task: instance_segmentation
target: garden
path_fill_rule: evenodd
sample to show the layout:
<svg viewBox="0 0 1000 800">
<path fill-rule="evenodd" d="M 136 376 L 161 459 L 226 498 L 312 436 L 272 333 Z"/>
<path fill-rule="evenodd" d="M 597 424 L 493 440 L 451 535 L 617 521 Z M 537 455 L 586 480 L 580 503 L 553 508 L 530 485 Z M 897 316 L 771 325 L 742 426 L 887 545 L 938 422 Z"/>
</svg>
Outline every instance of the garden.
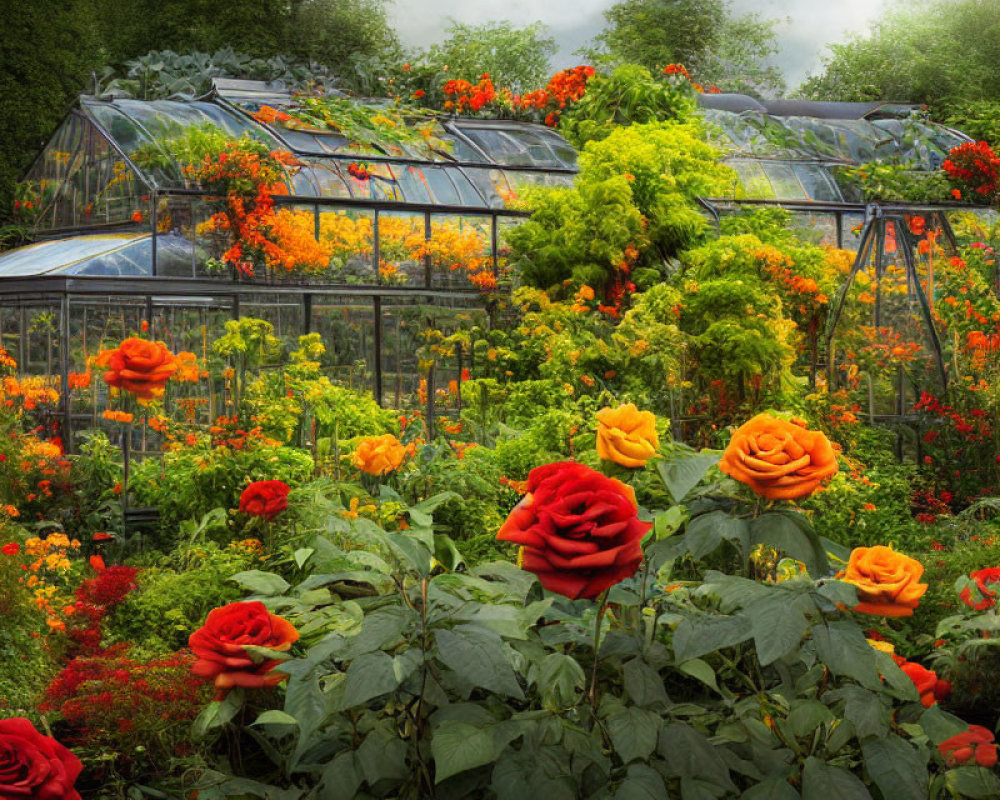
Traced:
<svg viewBox="0 0 1000 800">
<path fill-rule="evenodd" d="M 1000 718 L 1000 293 L 999 154 L 913 108 L 843 121 L 765 107 L 732 114 L 717 104 L 747 102 L 673 63 L 577 65 L 529 86 L 491 73 L 450 74 L 431 59 L 402 63 L 372 92 L 341 93 L 288 64 L 282 86 L 215 76 L 205 95 L 195 60 L 161 54 L 105 81 L 106 96 L 82 97 L 16 188 L 5 243 L 36 242 L 0 255 L 0 796 L 4 800 L 277 800 L 463 798 L 887 799 L 1000 798 L 996 733 Z M 179 74 L 197 92 L 177 100 Z"/>
</svg>

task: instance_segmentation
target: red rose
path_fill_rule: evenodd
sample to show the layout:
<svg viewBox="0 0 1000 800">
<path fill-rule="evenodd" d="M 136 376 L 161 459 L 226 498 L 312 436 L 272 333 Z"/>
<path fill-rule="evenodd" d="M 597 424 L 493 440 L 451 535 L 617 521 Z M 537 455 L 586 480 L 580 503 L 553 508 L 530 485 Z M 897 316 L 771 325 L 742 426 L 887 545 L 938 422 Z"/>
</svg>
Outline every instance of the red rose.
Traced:
<svg viewBox="0 0 1000 800">
<path fill-rule="evenodd" d="M 240 498 L 239 510 L 254 516 L 265 517 L 270 521 L 287 508 L 287 499 L 290 489 L 288 485 L 279 480 L 269 480 L 250 483 L 243 491 Z"/>
<path fill-rule="evenodd" d="M 283 673 L 271 673 L 272 669 L 282 662 L 276 658 L 256 662 L 245 650 L 245 646 L 258 646 L 286 652 L 299 637 L 298 631 L 286 619 L 269 613 L 262 602 L 233 602 L 210 612 L 203 627 L 191 634 L 188 644 L 197 657 L 191 672 L 202 677 L 213 678 L 216 691 L 215 700 L 222 700 L 232 687 L 260 688 L 277 685 L 286 677 Z"/>
<path fill-rule="evenodd" d="M 964 587 L 959 596 L 963 603 L 973 610 L 985 610 L 995 606 L 997 594 L 996 588 L 1000 581 L 1000 567 L 993 567 L 978 570 L 971 573 L 970 577 L 975 583 L 980 597 L 977 599 L 973 597 L 971 587 Z"/>
<path fill-rule="evenodd" d="M 0 550 L 4 555 L 12 556 L 17 555 L 20 551 L 20 544 L 16 542 L 12 542 L 4 545 Z"/>
<path fill-rule="evenodd" d="M 527 494 L 512 511 L 496 538 L 522 545 L 523 568 L 536 574 L 545 588 L 571 598 L 594 598 L 613 585 L 634 574 L 642 560 L 641 540 L 653 524 L 637 519 L 637 505 L 633 489 L 620 481 L 605 476 L 581 464 L 569 461 L 549 464 L 532 470 L 527 481 Z"/>
<path fill-rule="evenodd" d="M 39 733 L 25 717 L 0 720 L 0 798 L 15 800 L 80 800 L 80 795 L 73 787 L 82 769 L 82 765 L 78 758 L 63 745 L 52 738 Z"/>
<path fill-rule="evenodd" d="M 973 759 L 980 767 L 991 768 L 997 763 L 998 755 L 993 733 L 985 727 L 977 725 L 970 725 L 969 730 L 949 738 L 938 745 L 940 751 L 946 763 L 950 766 L 960 766 Z"/>
</svg>

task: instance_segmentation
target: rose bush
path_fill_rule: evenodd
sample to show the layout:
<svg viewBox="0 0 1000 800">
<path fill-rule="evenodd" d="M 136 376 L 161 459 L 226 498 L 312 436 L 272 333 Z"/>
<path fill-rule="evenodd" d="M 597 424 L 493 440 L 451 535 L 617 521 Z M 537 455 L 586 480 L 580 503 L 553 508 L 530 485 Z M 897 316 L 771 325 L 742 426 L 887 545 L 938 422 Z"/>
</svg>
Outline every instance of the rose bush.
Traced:
<svg viewBox="0 0 1000 800">
<path fill-rule="evenodd" d="M 384 475 L 399 469 L 406 455 L 406 449 L 393 434 L 385 434 L 380 436 L 367 437 L 361 440 L 355 452 L 353 460 L 355 466 L 361 471 L 371 475 Z"/>
<path fill-rule="evenodd" d="M 535 573 L 545 588 L 573 599 L 597 597 L 605 590 L 635 573 L 643 557 L 641 541 L 652 524 L 638 520 L 634 489 L 617 480 L 607 477 L 581 464 L 566 460 L 536 468 L 529 473 L 526 495 L 512 511 L 497 535 L 498 539 L 522 545 L 522 567 Z"/>
<path fill-rule="evenodd" d="M 254 601 L 232 603 L 210 611 L 203 627 L 191 634 L 188 644 L 198 658 L 191 669 L 195 675 L 214 679 L 217 700 L 223 699 L 232 687 L 262 688 L 279 684 L 286 676 L 271 670 L 281 662 L 277 659 L 256 660 L 245 650 L 246 646 L 257 646 L 286 652 L 299 637 L 298 630 L 284 619 L 269 613 L 262 603 Z"/>
<path fill-rule="evenodd" d="M 163 394 L 166 382 L 179 368 L 175 357 L 162 342 L 149 341 L 135 337 L 131 337 L 124 340 L 117 349 L 101 351 L 95 362 L 97 366 L 105 368 L 104 379 L 109 386 L 126 391 L 134 395 L 140 403 L 147 403 Z"/>
<path fill-rule="evenodd" d="M 779 419 L 767 414 L 759 414 L 740 427 L 733 435 L 719 464 L 720 470 L 750 487 L 756 493 L 770 500 L 788 500 L 806 497 L 820 489 L 822 482 L 836 474 L 838 470 L 836 455 L 830 442 L 822 432 L 808 430 L 803 425 Z"/>
<path fill-rule="evenodd" d="M 655 415 L 648 411 L 639 411 L 634 404 L 630 403 L 616 408 L 606 407 L 597 412 L 596 416 L 598 424 L 596 446 L 598 456 L 626 467 L 635 468 L 641 467 L 656 454 L 658 444 Z"/>
<path fill-rule="evenodd" d="M 15 800 L 80 800 L 80 795 L 74 788 L 76 780 L 82 770 L 82 765 L 78 758 L 63 745 L 54 739 L 39 733 L 28 719 L 21 717 L 0 720 L 0 799 Z"/>
<path fill-rule="evenodd" d="M 858 547 L 852 551 L 846 568 L 837 574 L 836 578 L 856 586 L 861 602 L 853 609 L 859 612 L 893 617 L 910 616 L 929 586 L 918 582 L 925 568 L 918 561 L 883 545 L 871 547 Z"/>
<path fill-rule="evenodd" d="M 286 509 L 288 505 L 287 498 L 291 488 L 284 482 L 278 480 L 254 481 L 244 489 L 240 497 L 239 510 L 250 515 L 265 518 L 270 521 Z"/>
</svg>

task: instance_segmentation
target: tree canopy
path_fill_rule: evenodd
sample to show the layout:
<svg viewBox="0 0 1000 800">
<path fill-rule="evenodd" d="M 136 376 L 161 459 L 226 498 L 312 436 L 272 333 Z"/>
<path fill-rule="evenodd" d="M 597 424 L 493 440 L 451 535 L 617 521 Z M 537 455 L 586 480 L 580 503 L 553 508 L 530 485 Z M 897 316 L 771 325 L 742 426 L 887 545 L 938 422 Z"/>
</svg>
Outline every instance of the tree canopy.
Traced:
<svg viewBox="0 0 1000 800">
<path fill-rule="evenodd" d="M 655 72 L 672 63 L 684 64 L 697 81 L 705 85 L 717 85 L 724 90 L 776 95 L 784 90 L 784 84 L 780 71 L 767 60 L 778 50 L 772 21 L 755 14 L 734 15 L 727 0 L 621 0 L 605 12 L 607 27 L 597 38 L 598 54 L 613 61 L 638 63 Z"/>
</svg>

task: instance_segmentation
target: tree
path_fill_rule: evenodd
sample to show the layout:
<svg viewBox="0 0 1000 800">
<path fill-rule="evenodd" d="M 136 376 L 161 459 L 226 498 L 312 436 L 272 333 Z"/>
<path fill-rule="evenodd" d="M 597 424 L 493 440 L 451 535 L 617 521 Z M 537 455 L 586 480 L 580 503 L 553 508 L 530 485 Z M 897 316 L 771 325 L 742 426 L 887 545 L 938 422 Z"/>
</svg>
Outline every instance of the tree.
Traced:
<svg viewBox="0 0 1000 800">
<path fill-rule="evenodd" d="M 92 0 L 54 0 L 48 3 L 18 2 L 4 2 L 4 32 L 0 40 L 0 222 L 8 221 L 12 210 L 14 185 L 60 122 L 77 94 L 84 90 L 92 72 L 100 63 L 97 32 L 93 23 L 94 9 Z"/>
<path fill-rule="evenodd" d="M 755 15 L 733 16 L 727 0 L 621 0 L 605 12 L 608 27 L 597 38 L 598 50 L 593 54 L 613 61 L 639 63 L 655 73 L 672 63 L 684 64 L 697 82 L 707 85 L 717 85 L 725 90 L 767 94 L 779 93 L 785 88 L 779 70 L 766 62 L 777 50 L 773 22 Z"/>
<path fill-rule="evenodd" d="M 519 29 L 508 22 L 492 22 L 479 25 L 468 25 L 452 22 L 447 30 L 447 37 L 444 42 L 432 46 L 425 57 L 432 66 L 439 68 L 447 67 L 447 75 L 475 82 L 482 73 L 489 73 L 495 85 L 509 88 L 515 92 L 528 91 L 545 86 L 550 72 L 550 59 L 556 50 L 555 40 L 547 35 L 547 29 L 540 21 Z"/>
<path fill-rule="evenodd" d="M 808 79 L 798 90 L 801 95 L 818 99 L 845 100 L 902 100 L 927 104 L 938 110 L 962 101 L 1000 100 L 1000 73 L 995 69 L 1000 57 L 1000 0 L 924 0 L 918 3 L 899 3 L 871 33 L 834 45 L 821 73 Z"/>
</svg>

